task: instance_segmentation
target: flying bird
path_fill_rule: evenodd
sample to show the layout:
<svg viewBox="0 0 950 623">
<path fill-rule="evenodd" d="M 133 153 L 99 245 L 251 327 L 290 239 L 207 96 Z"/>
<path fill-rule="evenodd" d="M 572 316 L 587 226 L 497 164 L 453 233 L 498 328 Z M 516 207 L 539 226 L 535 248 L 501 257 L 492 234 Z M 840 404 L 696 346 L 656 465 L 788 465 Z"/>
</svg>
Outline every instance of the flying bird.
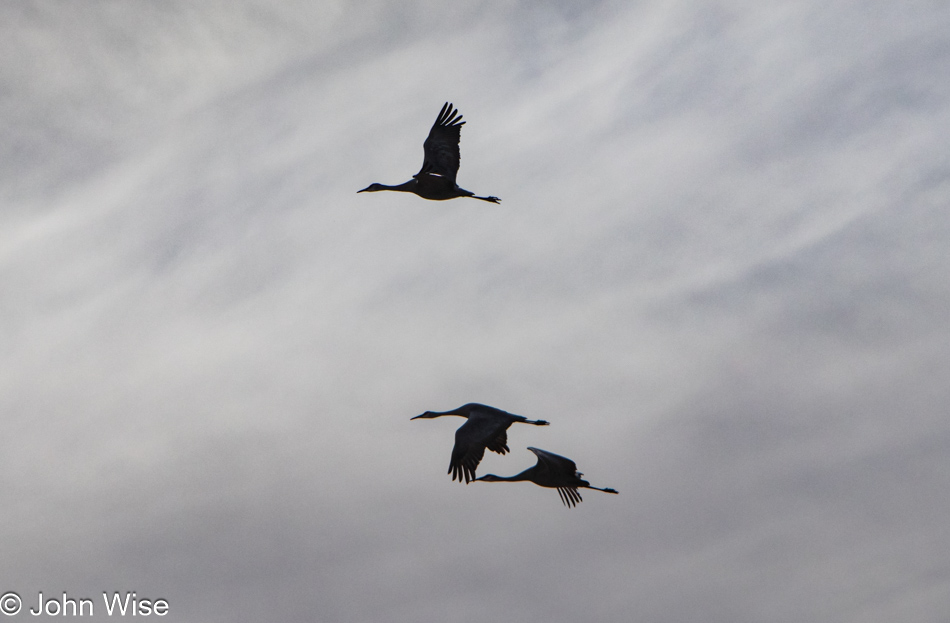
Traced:
<svg viewBox="0 0 950 623">
<path fill-rule="evenodd" d="M 479 481 L 497 482 L 502 481 L 512 482 L 519 481 L 529 481 L 543 487 L 556 488 L 564 504 L 569 507 L 573 507 L 583 499 L 576 489 L 581 488 L 594 489 L 614 494 L 619 493 L 611 488 L 602 488 L 591 486 L 588 481 L 582 479 L 583 474 L 577 471 L 575 462 L 565 457 L 537 448 L 530 447 L 526 448 L 539 457 L 536 465 L 514 476 L 504 477 L 488 474 L 475 479 Z"/>
<path fill-rule="evenodd" d="M 485 449 L 504 455 L 509 451 L 506 431 L 512 423 L 523 423 L 541 426 L 550 424 L 543 420 L 530 420 L 522 416 L 509 413 L 500 409 L 477 403 L 469 403 L 452 410 L 441 412 L 428 411 L 411 419 L 429 419 L 453 415 L 467 418 L 467 422 L 457 429 L 448 472 L 452 474 L 452 479 L 467 483 L 475 479 L 475 470 L 483 457 Z"/>
<path fill-rule="evenodd" d="M 451 103 L 446 102 L 424 143 L 424 162 L 421 169 L 410 181 L 394 186 L 375 183 L 357 192 L 371 192 L 388 190 L 413 193 L 425 199 L 436 200 L 445 200 L 460 197 L 470 197 L 494 203 L 500 203 L 500 199 L 493 196 L 483 197 L 461 188 L 455 183 L 460 163 L 459 143 L 461 126 L 465 124 L 461 116 Z"/>
</svg>

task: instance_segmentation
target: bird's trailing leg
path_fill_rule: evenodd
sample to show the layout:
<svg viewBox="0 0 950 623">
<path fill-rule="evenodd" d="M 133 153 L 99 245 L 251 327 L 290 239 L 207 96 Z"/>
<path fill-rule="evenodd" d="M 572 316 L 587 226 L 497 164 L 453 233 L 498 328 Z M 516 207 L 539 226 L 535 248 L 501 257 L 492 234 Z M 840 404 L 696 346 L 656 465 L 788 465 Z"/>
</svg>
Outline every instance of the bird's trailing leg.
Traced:
<svg viewBox="0 0 950 623">
<path fill-rule="evenodd" d="M 496 204 L 500 204 L 501 200 L 494 196 L 483 197 L 479 196 L 472 195 L 472 199 L 473 198 L 489 202 Z"/>
</svg>

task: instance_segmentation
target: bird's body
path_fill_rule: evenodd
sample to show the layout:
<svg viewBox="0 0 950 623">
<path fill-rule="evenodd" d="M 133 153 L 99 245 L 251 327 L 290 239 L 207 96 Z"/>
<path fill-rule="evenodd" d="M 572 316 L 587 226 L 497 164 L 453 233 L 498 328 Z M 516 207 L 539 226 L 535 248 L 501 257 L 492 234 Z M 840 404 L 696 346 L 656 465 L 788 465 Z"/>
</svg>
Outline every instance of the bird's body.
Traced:
<svg viewBox="0 0 950 623">
<path fill-rule="evenodd" d="M 456 409 L 443 412 L 428 411 L 411 419 L 430 419 L 445 416 L 455 415 L 467 418 L 467 422 L 457 430 L 448 473 L 452 473 L 452 479 L 467 483 L 475 479 L 475 471 L 484 454 L 485 449 L 502 455 L 510 451 L 507 445 L 507 429 L 514 423 L 523 423 L 541 426 L 549 423 L 543 420 L 530 420 L 522 416 L 509 413 L 500 409 L 477 403 L 468 403 Z"/>
<path fill-rule="evenodd" d="M 479 481 L 500 482 L 530 481 L 540 486 L 557 489 L 562 501 L 567 506 L 571 508 L 582 501 L 578 488 L 587 488 L 617 494 L 616 490 L 609 488 L 601 488 L 592 486 L 588 481 L 582 479 L 583 474 L 577 471 L 574 461 L 565 457 L 537 448 L 530 447 L 527 449 L 531 451 L 539 458 L 536 465 L 514 476 L 502 477 L 490 474 L 474 479 Z"/>
<path fill-rule="evenodd" d="M 445 103 L 424 144 L 424 163 L 419 172 L 410 180 L 400 185 L 392 186 L 375 183 L 357 192 L 395 191 L 410 192 L 423 198 L 433 200 L 444 200 L 462 197 L 470 197 L 498 204 L 501 200 L 493 196 L 483 197 L 461 188 L 455 183 L 460 163 L 459 143 L 461 126 L 465 124 L 461 116 L 451 103 Z"/>
</svg>

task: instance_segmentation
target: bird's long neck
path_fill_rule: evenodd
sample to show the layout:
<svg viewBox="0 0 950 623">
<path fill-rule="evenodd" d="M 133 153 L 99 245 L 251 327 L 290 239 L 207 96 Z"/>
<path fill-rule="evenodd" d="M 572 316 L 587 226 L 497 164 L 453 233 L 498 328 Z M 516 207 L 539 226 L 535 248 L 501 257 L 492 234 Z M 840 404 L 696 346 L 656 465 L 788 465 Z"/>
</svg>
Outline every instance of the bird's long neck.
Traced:
<svg viewBox="0 0 950 623">
<path fill-rule="evenodd" d="M 507 477 L 503 477 L 492 474 L 489 474 L 478 479 L 478 480 L 493 481 L 518 482 L 521 481 L 530 481 L 531 471 L 532 468 L 515 475 Z"/>
<path fill-rule="evenodd" d="M 428 411 L 420 416 L 416 417 L 431 419 L 440 417 L 445 416 L 455 416 L 468 417 L 468 415 L 464 413 L 461 413 L 456 410 L 451 410 L 453 411 L 439 412 Z"/>
<path fill-rule="evenodd" d="M 380 184 L 379 190 L 399 191 L 404 192 L 414 192 L 417 185 L 417 180 L 413 179 L 401 184 L 393 186 Z"/>
</svg>

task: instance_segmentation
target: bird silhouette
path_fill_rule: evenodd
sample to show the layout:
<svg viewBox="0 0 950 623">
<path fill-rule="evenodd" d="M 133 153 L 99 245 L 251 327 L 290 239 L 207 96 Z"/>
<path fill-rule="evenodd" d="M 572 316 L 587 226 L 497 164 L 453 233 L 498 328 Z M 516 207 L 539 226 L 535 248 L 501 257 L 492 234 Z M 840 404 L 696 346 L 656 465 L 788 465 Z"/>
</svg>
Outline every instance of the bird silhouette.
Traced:
<svg viewBox="0 0 950 623">
<path fill-rule="evenodd" d="M 445 200 L 460 197 L 469 197 L 498 204 L 500 199 L 493 196 L 483 197 L 461 188 L 455 183 L 460 163 L 459 143 L 461 126 L 465 124 L 461 116 L 451 103 L 446 102 L 424 143 L 424 162 L 419 172 L 410 180 L 400 185 L 390 186 L 378 183 L 374 183 L 358 192 L 394 191 L 411 192 L 423 198 L 433 200 Z"/>
<path fill-rule="evenodd" d="M 550 424 L 543 420 L 530 420 L 522 416 L 509 413 L 500 409 L 477 403 L 469 403 L 452 410 L 441 412 L 428 411 L 411 419 L 429 419 L 453 415 L 467 418 L 467 422 L 457 429 L 448 472 L 452 474 L 452 479 L 467 483 L 475 479 L 475 470 L 483 457 L 485 449 L 504 455 L 509 451 L 507 444 L 507 429 L 514 423 L 523 423 L 541 426 Z"/>
<path fill-rule="evenodd" d="M 582 479 L 583 474 L 577 471 L 575 462 L 567 458 L 538 448 L 528 447 L 538 458 L 536 465 L 514 476 L 504 477 L 488 474 L 475 479 L 479 481 L 501 482 L 529 481 L 543 487 L 556 488 L 564 504 L 569 507 L 573 507 L 582 501 L 582 496 L 578 493 L 577 488 L 588 488 L 615 494 L 619 493 L 611 488 L 601 488 L 590 485 L 588 481 Z"/>
</svg>

